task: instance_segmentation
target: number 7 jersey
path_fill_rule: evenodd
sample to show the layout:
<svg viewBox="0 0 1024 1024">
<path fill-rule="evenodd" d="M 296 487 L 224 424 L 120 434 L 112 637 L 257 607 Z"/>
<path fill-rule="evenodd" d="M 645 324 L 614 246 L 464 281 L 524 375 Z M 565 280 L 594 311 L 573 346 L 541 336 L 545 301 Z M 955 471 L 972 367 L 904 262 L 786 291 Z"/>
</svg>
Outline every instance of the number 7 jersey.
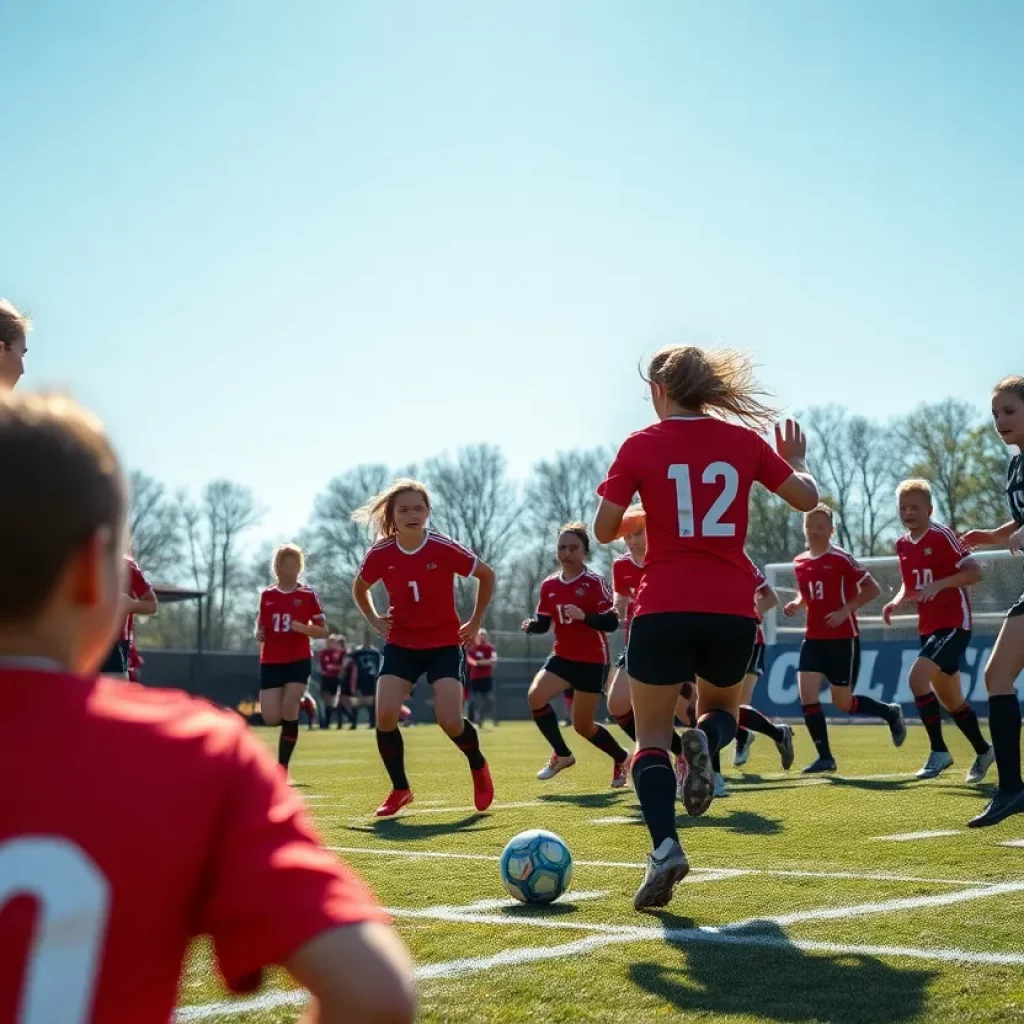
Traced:
<svg viewBox="0 0 1024 1024">
<path fill-rule="evenodd" d="M 623 444 L 597 493 L 610 502 L 627 508 L 638 493 L 646 513 L 647 548 L 643 577 L 636 594 L 634 616 L 664 612 L 705 612 L 755 618 L 754 595 L 758 582 L 754 567 L 745 552 L 750 490 L 756 481 L 775 493 L 794 471 L 755 430 L 710 417 L 670 417 L 631 435 Z"/>
</svg>

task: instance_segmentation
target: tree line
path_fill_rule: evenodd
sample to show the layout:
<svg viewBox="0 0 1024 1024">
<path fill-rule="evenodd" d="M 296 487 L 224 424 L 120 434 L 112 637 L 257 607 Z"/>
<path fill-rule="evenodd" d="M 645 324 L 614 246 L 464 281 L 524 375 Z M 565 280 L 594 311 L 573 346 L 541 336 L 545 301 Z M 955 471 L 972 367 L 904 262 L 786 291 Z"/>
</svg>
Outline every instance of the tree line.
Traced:
<svg viewBox="0 0 1024 1024">
<path fill-rule="evenodd" d="M 333 627 L 360 638 L 364 625 L 351 600 L 351 583 L 372 540 L 364 526 L 352 522 L 351 513 L 400 474 L 414 476 L 426 483 L 434 499 L 433 525 L 469 547 L 497 570 L 499 584 L 486 621 L 491 629 L 512 630 L 532 611 L 540 582 L 555 569 L 554 544 L 558 527 L 569 520 L 591 521 L 596 507 L 596 489 L 615 452 L 607 446 L 558 452 L 537 462 L 526 480 L 512 479 L 500 447 L 480 442 L 398 469 L 375 463 L 360 464 L 336 476 L 314 500 L 310 518 L 297 540 L 307 552 L 307 578 L 319 593 Z M 809 437 L 809 460 L 825 498 L 836 511 L 837 543 L 859 556 L 890 554 L 899 531 L 893 488 L 904 476 L 922 476 L 931 482 L 939 516 L 956 531 L 1003 522 L 1006 513 L 1003 494 L 1006 454 L 985 413 L 961 401 L 951 399 L 921 406 L 902 418 L 884 422 L 853 414 L 839 406 L 812 407 L 800 416 Z M 250 487 L 224 478 L 209 482 L 197 496 L 170 492 L 158 481 L 137 470 L 130 475 L 132 495 L 130 523 L 134 555 L 152 581 L 190 587 L 206 595 L 203 631 L 209 649 L 250 649 L 257 591 L 268 583 L 272 544 L 252 545 L 250 537 L 263 518 L 263 508 Z M 801 518 L 763 488 L 756 487 L 751 500 L 747 551 L 757 564 L 789 561 L 802 547 Z M 141 630 L 144 645 L 191 647 L 196 637 L 196 608 L 190 605 L 167 606 Z M 607 575 L 617 550 L 597 546 L 590 564 Z M 467 612 L 473 595 L 468 584 L 458 594 Z"/>
</svg>

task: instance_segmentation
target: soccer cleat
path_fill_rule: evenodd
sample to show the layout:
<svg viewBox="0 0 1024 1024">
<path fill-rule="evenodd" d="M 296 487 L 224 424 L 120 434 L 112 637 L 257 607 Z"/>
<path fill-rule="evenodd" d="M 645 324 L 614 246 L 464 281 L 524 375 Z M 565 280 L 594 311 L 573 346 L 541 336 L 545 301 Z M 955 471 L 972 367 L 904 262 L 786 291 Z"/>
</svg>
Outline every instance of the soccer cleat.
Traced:
<svg viewBox="0 0 1024 1024">
<path fill-rule="evenodd" d="M 677 799 L 682 800 L 683 798 L 685 781 L 688 773 L 689 767 L 686 760 L 683 756 L 678 756 L 675 761 L 676 793 Z"/>
<path fill-rule="evenodd" d="M 628 757 L 624 761 L 613 763 L 613 773 L 610 785 L 614 789 L 619 789 L 627 786 L 629 771 L 632 759 Z"/>
<path fill-rule="evenodd" d="M 677 841 L 665 838 L 658 850 L 647 856 L 647 865 L 644 879 L 634 898 L 634 908 L 638 911 L 666 906 L 672 898 L 675 886 L 689 873 L 689 864 L 683 849 Z"/>
<path fill-rule="evenodd" d="M 837 764 L 834 758 L 819 757 L 815 761 L 800 770 L 800 775 L 811 775 L 829 773 L 837 771 Z"/>
<path fill-rule="evenodd" d="M 915 777 L 919 779 L 931 779 L 936 777 L 953 765 L 954 761 L 951 755 L 948 751 L 932 751 L 929 756 L 923 768 L 918 771 Z"/>
<path fill-rule="evenodd" d="M 391 792 L 385 801 L 375 812 L 375 816 L 382 818 L 394 816 L 404 807 L 413 802 L 413 795 L 410 789 L 398 790 L 396 789 Z"/>
<path fill-rule="evenodd" d="M 1024 789 L 1016 793 L 1006 793 L 999 791 L 981 814 L 970 820 L 967 826 L 974 828 L 992 826 L 1015 814 L 1024 813 Z"/>
<path fill-rule="evenodd" d="M 990 746 L 987 752 L 978 755 L 975 759 L 965 778 L 965 782 L 971 784 L 980 783 L 985 777 L 992 766 L 995 762 L 995 755 L 993 747 Z"/>
<path fill-rule="evenodd" d="M 726 797 L 729 795 L 724 778 L 720 773 L 714 773 L 714 798 L 721 798 Z"/>
<path fill-rule="evenodd" d="M 737 744 L 734 751 L 733 764 L 736 767 L 742 767 L 748 762 L 750 755 L 750 749 L 756 737 L 755 733 L 749 732 L 747 741 L 742 748 Z"/>
<path fill-rule="evenodd" d="M 537 779 L 542 780 L 549 780 L 563 770 L 573 766 L 576 762 L 574 756 L 562 757 L 553 752 L 545 766 L 537 773 Z"/>
<path fill-rule="evenodd" d="M 706 735 L 700 730 L 689 728 L 682 733 L 682 750 L 688 766 L 682 797 L 685 808 L 690 816 L 699 816 L 705 813 L 710 806 L 714 797 L 715 775 Z"/>
<path fill-rule="evenodd" d="M 477 811 L 482 812 L 489 808 L 494 798 L 494 788 L 488 765 L 485 763 L 481 769 L 471 770 L 474 792 L 474 802 Z"/>
<path fill-rule="evenodd" d="M 907 730 L 902 708 L 897 702 L 888 706 L 894 711 L 894 716 L 888 723 L 892 738 L 893 743 L 897 748 L 902 746 L 907 736 Z"/>
<path fill-rule="evenodd" d="M 779 726 L 784 735 L 783 740 L 775 744 L 780 756 L 783 770 L 789 770 L 793 765 L 795 758 L 795 754 L 793 738 L 793 731 L 791 726 L 787 724 Z"/>
</svg>

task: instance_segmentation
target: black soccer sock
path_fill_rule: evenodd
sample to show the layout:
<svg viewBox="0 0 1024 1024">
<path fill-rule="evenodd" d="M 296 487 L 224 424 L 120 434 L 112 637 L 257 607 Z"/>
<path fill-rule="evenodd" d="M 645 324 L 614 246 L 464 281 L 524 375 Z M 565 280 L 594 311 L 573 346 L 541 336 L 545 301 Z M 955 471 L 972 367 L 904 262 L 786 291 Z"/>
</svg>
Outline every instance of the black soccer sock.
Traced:
<svg viewBox="0 0 1024 1024">
<path fill-rule="evenodd" d="M 978 718 L 976 713 L 969 703 L 965 701 L 961 708 L 951 714 L 955 723 L 971 744 L 977 755 L 985 754 L 990 749 L 990 745 L 983 736 Z"/>
<path fill-rule="evenodd" d="M 759 711 L 749 706 L 740 706 L 739 721 L 741 728 L 737 730 L 737 748 L 742 749 L 739 740 L 739 734 L 741 730 L 749 735 L 749 731 L 757 732 L 770 738 L 777 743 L 781 743 L 784 738 L 784 732 Z"/>
<path fill-rule="evenodd" d="M 671 742 L 671 750 L 673 755 L 677 757 L 682 756 L 682 742 L 680 734 L 673 730 Z"/>
<path fill-rule="evenodd" d="M 741 725 L 737 729 L 736 740 L 735 738 L 736 751 L 739 753 L 743 752 L 748 744 L 751 733 L 745 726 Z M 742 721 L 742 707 L 741 710 L 741 716 L 740 721 Z"/>
<path fill-rule="evenodd" d="M 721 758 L 719 749 L 711 752 L 711 760 L 713 771 L 717 774 L 721 775 Z"/>
<path fill-rule="evenodd" d="M 1014 794 L 1024 790 L 1021 771 L 1021 746 L 1022 717 L 1020 704 L 1016 693 L 993 695 L 989 697 L 989 721 L 998 772 L 999 790 L 1004 793 Z"/>
<path fill-rule="evenodd" d="M 802 710 L 806 726 L 817 751 L 819 759 L 832 759 L 829 741 L 827 723 L 824 716 L 821 704 L 816 702 L 811 704 L 802 704 Z"/>
<path fill-rule="evenodd" d="M 731 742 L 735 735 L 737 726 L 737 722 L 734 716 L 723 710 L 718 709 L 700 716 L 697 727 L 707 735 L 709 750 L 713 753 L 720 750 Z"/>
<path fill-rule="evenodd" d="M 915 696 L 915 704 L 930 741 L 930 749 L 934 752 L 949 752 L 943 738 L 940 705 L 933 691 L 921 696 Z"/>
<path fill-rule="evenodd" d="M 657 850 L 666 838 L 679 842 L 675 825 L 676 778 L 668 754 L 660 748 L 645 748 L 637 753 L 632 764 L 633 783 L 652 842 L 653 849 Z"/>
<path fill-rule="evenodd" d="M 295 748 L 299 732 L 299 721 L 295 720 L 282 720 L 279 737 L 279 749 L 278 753 L 280 765 L 287 768 Z"/>
<path fill-rule="evenodd" d="M 322 728 L 327 729 L 330 727 L 331 716 L 334 709 L 330 705 L 325 705 L 323 711 L 323 719 Z"/>
<path fill-rule="evenodd" d="M 636 734 L 634 713 L 631 707 L 624 715 L 619 716 L 615 716 L 616 723 L 627 735 L 632 741 L 636 742 Z"/>
<path fill-rule="evenodd" d="M 853 695 L 851 699 L 850 715 L 866 717 L 877 717 L 888 723 L 893 720 L 893 712 L 891 706 L 869 696 L 859 695 Z"/>
<path fill-rule="evenodd" d="M 629 756 L 625 749 L 621 747 L 607 729 L 600 725 L 596 725 L 594 733 L 587 738 L 590 743 L 611 757 L 618 765 L 627 760 Z"/>
<path fill-rule="evenodd" d="M 388 731 L 376 729 L 376 738 L 379 753 L 395 790 L 406 790 L 410 788 L 404 765 L 404 742 L 399 728 Z"/>
<path fill-rule="evenodd" d="M 558 718 L 552 706 L 548 704 L 532 713 L 535 723 L 542 734 L 557 755 L 561 757 L 571 757 L 571 752 L 561 734 Z"/>
<path fill-rule="evenodd" d="M 464 718 L 464 729 L 458 737 L 451 737 L 456 746 L 464 753 L 471 769 L 475 771 L 484 767 L 486 762 L 480 749 L 479 738 L 476 728 L 470 721 Z"/>
<path fill-rule="evenodd" d="M 368 707 L 368 713 L 369 723 L 368 728 L 376 728 L 377 723 L 375 702 Z"/>
</svg>

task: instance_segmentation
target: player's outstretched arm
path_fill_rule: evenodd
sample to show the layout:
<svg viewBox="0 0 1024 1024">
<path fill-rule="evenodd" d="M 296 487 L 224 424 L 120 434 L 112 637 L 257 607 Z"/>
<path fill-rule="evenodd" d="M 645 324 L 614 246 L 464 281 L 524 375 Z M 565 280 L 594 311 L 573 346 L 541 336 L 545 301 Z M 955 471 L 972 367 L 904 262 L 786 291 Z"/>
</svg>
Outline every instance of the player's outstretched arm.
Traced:
<svg viewBox="0 0 1024 1024">
<path fill-rule="evenodd" d="M 779 606 L 779 596 L 770 585 L 766 584 L 756 592 L 755 599 L 755 606 L 759 614 L 763 615 L 775 608 Z"/>
<path fill-rule="evenodd" d="M 774 492 L 797 511 L 808 512 L 815 508 L 819 500 L 819 493 L 817 485 L 806 464 L 806 438 L 799 424 L 792 419 L 775 427 L 776 451 L 793 468 L 793 474 Z"/>
<path fill-rule="evenodd" d="M 301 1018 L 302 1024 L 404 1024 L 414 1019 L 416 1004 L 409 958 L 390 928 L 381 924 L 370 923 L 336 928 L 318 936 L 295 953 L 285 964 L 286 969 L 317 998 Z"/>
<path fill-rule="evenodd" d="M 981 529 L 969 530 L 962 536 L 961 540 L 968 549 L 972 550 L 984 547 L 1005 547 L 1017 528 L 1015 521 L 1012 520 L 997 528 L 989 530 Z"/>
</svg>

